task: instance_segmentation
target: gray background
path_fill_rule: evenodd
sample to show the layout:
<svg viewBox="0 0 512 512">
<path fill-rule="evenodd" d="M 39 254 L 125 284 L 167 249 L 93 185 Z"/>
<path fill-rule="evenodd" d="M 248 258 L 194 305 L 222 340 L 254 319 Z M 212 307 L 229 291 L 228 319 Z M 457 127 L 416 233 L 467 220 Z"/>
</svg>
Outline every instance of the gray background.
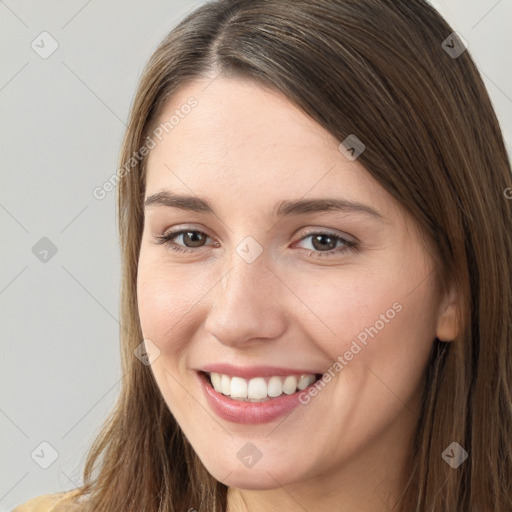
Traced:
<svg viewBox="0 0 512 512">
<path fill-rule="evenodd" d="M 0 0 L 0 45 L 2 49 L 0 71 L 1 164 L 0 201 L 0 307 L 2 338 L 0 417 L 0 512 L 9 511 L 17 504 L 37 495 L 71 489 L 81 484 L 80 474 L 87 449 L 119 392 L 118 305 L 120 270 L 115 217 L 115 190 L 99 201 L 91 192 L 116 172 L 118 153 L 136 83 L 146 61 L 161 39 L 185 15 L 203 2 L 153 0 L 149 1 L 93 0 L 52 1 Z M 506 56 L 512 48 L 512 0 L 447 0 L 432 2 L 464 38 L 484 78 L 503 127 L 509 151 L 512 146 L 512 71 Z M 58 44 L 56 51 L 44 59 L 53 42 L 41 32 L 47 31 Z M 58 252 L 53 253 L 44 237 L 49 239 Z"/>
</svg>

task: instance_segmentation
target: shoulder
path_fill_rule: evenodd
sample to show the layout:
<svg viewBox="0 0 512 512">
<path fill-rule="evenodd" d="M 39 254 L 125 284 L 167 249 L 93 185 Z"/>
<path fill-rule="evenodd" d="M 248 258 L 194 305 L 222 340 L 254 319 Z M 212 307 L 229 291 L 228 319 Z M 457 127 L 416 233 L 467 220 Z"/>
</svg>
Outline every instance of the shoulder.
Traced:
<svg viewBox="0 0 512 512">
<path fill-rule="evenodd" d="M 19 505 L 10 512 L 78 512 L 82 510 L 83 502 L 79 501 L 80 489 L 76 489 L 71 491 L 42 495 L 31 499 Z"/>
</svg>

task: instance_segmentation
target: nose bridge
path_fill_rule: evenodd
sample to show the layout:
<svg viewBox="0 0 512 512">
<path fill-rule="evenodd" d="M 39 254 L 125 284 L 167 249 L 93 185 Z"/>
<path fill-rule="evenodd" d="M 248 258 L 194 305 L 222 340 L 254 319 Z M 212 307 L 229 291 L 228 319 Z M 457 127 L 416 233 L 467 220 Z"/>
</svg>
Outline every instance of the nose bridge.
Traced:
<svg viewBox="0 0 512 512">
<path fill-rule="evenodd" d="M 249 339 L 260 338 L 278 338 L 286 326 L 285 321 L 284 308 L 278 299 L 281 295 L 278 289 L 280 281 L 276 278 L 268 265 L 268 260 L 262 252 L 255 257 L 254 247 L 249 240 L 246 247 L 243 242 L 236 248 L 223 271 L 223 276 L 212 291 L 213 301 L 206 322 L 206 329 L 223 343 L 232 345 L 243 343 Z"/>
</svg>

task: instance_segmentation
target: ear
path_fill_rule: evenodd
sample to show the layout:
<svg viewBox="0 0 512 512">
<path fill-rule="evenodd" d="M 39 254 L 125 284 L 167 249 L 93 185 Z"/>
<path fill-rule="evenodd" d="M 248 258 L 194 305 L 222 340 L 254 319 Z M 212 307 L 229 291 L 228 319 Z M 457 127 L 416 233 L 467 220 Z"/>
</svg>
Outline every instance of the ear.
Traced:
<svg viewBox="0 0 512 512">
<path fill-rule="evenodd" d="M 436 336 L 439 340 L 447 342 L 455 340 L 459 333 L 458 309 L 459 303 L 459 296 L 453 284 L 445 293 L 441 301 L 439 308 L 438 318 L 436 332 Z"/>
</svg>

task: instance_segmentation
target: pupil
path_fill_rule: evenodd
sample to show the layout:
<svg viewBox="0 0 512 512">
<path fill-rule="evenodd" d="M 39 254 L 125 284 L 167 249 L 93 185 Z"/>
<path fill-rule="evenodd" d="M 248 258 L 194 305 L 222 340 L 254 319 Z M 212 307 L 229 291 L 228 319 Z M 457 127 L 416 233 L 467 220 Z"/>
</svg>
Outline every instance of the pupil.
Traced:
<svg viewBox="0 0 512 512">
<path fill-rule="evenodd" d="M 184 240 L 186 245 L 190 247 L 199 247 L 203 241 L 202 238 L 203 238 L 202 234 L 201 234 L 197 232 L 187 232 L 185 235 Z M 186 241 L 187 236 L 190 239 L 192 239 L 192 245 L 189 245 Z"/>
<path fill-rule="evenodd" d="M 315 249 L 323 249 L 327 248 L 328 250 L 336 248 L 335 247 L 335 241 L 332 236 L 324 235 L 318 235 L 314 237 L 312 242 Z M 322 245 L 322 244 L 318 242 L 323 239 L 331 241 L 326 245 Z"/>
</svg>

